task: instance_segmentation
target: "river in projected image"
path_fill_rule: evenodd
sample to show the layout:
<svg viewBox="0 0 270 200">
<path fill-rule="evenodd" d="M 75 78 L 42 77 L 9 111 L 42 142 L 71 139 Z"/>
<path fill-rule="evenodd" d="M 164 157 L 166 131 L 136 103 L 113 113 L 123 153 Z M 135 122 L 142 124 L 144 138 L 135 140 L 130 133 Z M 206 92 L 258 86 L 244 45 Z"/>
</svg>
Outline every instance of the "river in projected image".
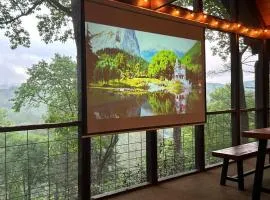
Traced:
<svg viewBox="0 0 270 200">
<path fill-rule="evenodd" d="M 111 91 L 100 89 L 92 89 L 88 96 L 92 99 L 91 97 L 99 97 L 100 102 L 96 102 L 94 106 L 93 103 L 89 102 L 91 106 L 90 109 L 94 118 L 99 119 L 122 118 L 153 116 L 161 115 L 180 114 L 192 113 L 196 112 L 199 108 L 202 101 L 202 88 L 191 90 L 187 89 L 178 94 L 175 94 L 163 91 L 150 92 L 145 94 L 128 94 L 131 92 L 123 88 L 119 93 L 115 91 Z"/>
</svg>

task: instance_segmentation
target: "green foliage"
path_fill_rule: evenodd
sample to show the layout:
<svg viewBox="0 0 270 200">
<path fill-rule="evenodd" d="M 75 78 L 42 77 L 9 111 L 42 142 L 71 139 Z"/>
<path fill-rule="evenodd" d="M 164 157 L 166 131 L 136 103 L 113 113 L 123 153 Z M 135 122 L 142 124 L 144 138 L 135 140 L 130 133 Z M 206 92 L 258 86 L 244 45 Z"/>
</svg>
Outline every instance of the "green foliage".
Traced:
<svg viewBox="0 0 270 200">
<path fill-rule="evenodd" d="M 159 178 L 166 177 L 177 174 L 186 172 L 195 169 L 195 157 L 194 152 L 195 148 L 194 139 L 194 132 L 192 126 L 185 127 L 179 127 L 171 129 L 162 130 L 166 133 L 163 135 L 158 134 L 158 164 Z"/>
<path fill-rule="evenodd" d="M 14 110 L 19 111 L 24 106 L 33 106 L 37 107 L 41 104 L 45 104 L 48 108 L 47 113 L 44 117 L 46 122 L 55 123 L 69 121 L 76 121 L 78 109 L 77 106 L 77 92 L 76 63 L 69 57 L 57 55 L 49 62 L 41 61 L 28 70 L 29 77 L 26 82 L 21 85 L 15 92 L 15 96 L 12 100 Z M 58 162 L 67 161 L 72 152 L 78 152 L 78 136 L 76 127 L 67 127 L 59 129 L 50 129 L 51 134 L 50 139 L 51 146 L 37 144 L 41 147 L 35 150 L 35 156 L 37 159 L 31 158 L 30 166 L 38 166 L 40 170 L 44 170 L 38 174 L 41 176 L 35 176 L 35 172 L 30 171 L 31 175 L 29 185 L 43 185 L 47 180 L 47 176 L 42 176 L 47 171 L 42 168 L 50 166 L 50 173 L 55 175 L 50 178 L 51 187 L 58 189 L 64 188 L 61 184 L 64 174 L 71 168 L 69 175 L 73 182 L 68 183 L 72 186 L 77 176 L 76 162 L 61 167 L 66 171 L 59 174 L 59 170 L 56 166 L 60 166 Z M 92 145 L 92 156 L 96 158 L 96 162 L 92 164 L 91 168 L 97 172 L 96 176 L 100 181 L 102 175 L 110 170 L 111 164 L 116 158 L 112 156 L 115 150 L 115 145 L 118 140 L 118 136 L 116 135 L 109 139 L 103 138 L 101 140 L 97 137 L 91 139 Z M 32 190 L 25 191 L 22 187 L 27 187 L 29 182 L 25 182 L 23 186 L 19 183 L 9 190 L 10 194 L 17 192 L 21 194 L 30 196 Z M 16 148 L 12 148 L 11 154 L 28 153 L 21 148 L 18 153 Z M 35 138 L 36 142 L 43 139 L 47 139 L 47 135 L 40 135 Z M 21 173 L 13 176 L 21 177 L 29 175 L 26 169 L 25 174 Z M 28 169 L 27 162 L 23 162 L 20 168 Z M 49 155 L 56 155 L 49 162 L 47 153 L 49 149 Z M 60 195 L 59 191 L 55 191 L 55 198 Z M 19 142 L 23 138 L 17 138 Z M 110 178 L 104 176 L 107 181 Z"/>
<path fill-rule="evenodd" d="M 125 88 L 142 89 L 147 89 L 148 87 L 148 83 L 150 82 L 149 79 L 145 78 L 135 78 L 131 79 L 125 79 L 118 81 L 117 82 L 112 80 L 111 82 L 110 80 L 110 85 L 116 87 L 121 88 Z"/>
<path fill-rule="evenodd" d="M 11 125 L 11 123 L 7 118 L 7 114 L 6 110 L 5 110 L 1 108 L 0 109 L 0 128 L 2 125 L 2 127 Z"/>
<path fill-rule="evenodd" d="M 111 56 L 107 54 L 104 54 L 100 55 L 99 59 L 96 64 L 96 67 L 94 72 L 94 76 L 95 80 L 99 80 L 107 82 L 111 79 L 121 78 L 120 77 L 120 70 L 117 69 L 115 59 Z"/>
<path fill-rule="evenodd" d="M 229 85 L 225 85 L 224 87 L 218 88 L 211 93 L 210 94 L 210 101 L 207 105 L 207 110 L 208 112 L 215 111 L 227 110 L 231 109 L 231 86 Z"/>
<path fill-rule="evenodd" d="M 8 184 L 7 191 L 8 199 L 12 199 L 24 194 L 25 198 L 31 200 L 31 188 L 41 184 L 41 183 L 45 182 L 47 169 L 47 149 L 40 145 L 34 145 L 43 141 L 43 136 L 39 135 L 38 133 L 28 138 L 28 147 L 26 144 L 26 138 L 22 131 L 18 133 L 8 133 L 6 137 L 10 147 L 13 148 L 8 148 L 6 161 L 7 165 L 5 170 L 4 165 L 0 165 L 1 172 L 6 170 L 8 174 L 8 180 L 14 184 Z M 1 143 L 4 142 L 2 137 L 1 139 Z M 42 186 L 43 190 L 46 188 Z M 32 159 L 28 159 L 29 156 Z M 33 167 L 28 167 L 28 165 Z"/>
<path fill-rule="evenodd" d="M 201 70 L 201 64 L 202 60 L 201 49 L 201 42 L 196 42 L 190 50 L 181 58 L 181 62 L 184 67 L 188 70 L 194 73 L 199 73 Z"/>
<path fill-rule="evenodd" d="M 97 52 L 98 58 L 97 62 L 96 63 L 93 76 L 93 80 L 97 82 L 98 81 L 103 81 L 108 82 L 109 80 L 116 79 L 129 79 L 137 77 L 144 77 L 147 66 L 147 62 L 141 58 L 137 56 L 132 55 L 122 50 L 110 48 L 106 48 Z"/>
<path fill-rule="evenodd" d="M 193 0 L 177 0 L 173 2 L 173 4 L 178 6 L 181 7 L 188 8 L 193 7 Z"/>
<path fill-rule="evenodd" d="M 177 81 L 171 81 L 166 88 L 169 92 L 176 94 L 180 94 L 183 88 L 183 84 L 182 86 L 181 82 Z"/>
<path fill-rule="evenodd" d="M 227 110 L 231 109 L 231 85 L 227 84 L 224 87 L 218 88 L 211 93 L 210 94 L 210 101 L 207 105 L 207 111 L 209 112 L 214 111 L 218 111 Z M 254 107 L 255 97 L 253 92 L 251 91 L 244 91 L 246 92 L 245 99 L 247 107 L 248 108 L 250 108 Z"/>
<path fill-rule="evenodd" d="M 227 19 L 231 19 L 230 13 L 227 11 L 230 10 L 226 8 L 221 0 L 203 0 L 204 7 L 204 11 L 209 14 L 220 18 Z"/>
<path fill-rule="evenodd" d="M 69 26 L 72 20 L 71 13 L 72 15 L 72 9 L 71 0 L 11 0 L 1 0 L 0 5 L 0 29 L 5 29 L 5 34 L 10 40 L 11 48 L 16 48 L 21 45 L 26 47 L 30 47 L 30 35 L 28 31 L 23 27 L 22 21 L 23 17 L 30 15 L 35 16 L 38 21 L 38 30 L 43 40 L 47 43 L 54 41 L 60 41 L 64 42 L 68 39 L 73 37 L 73 27 Z M 47 13 L 40 14 L 42 7 L 47 7 Z"/>
<path fill-rule="evenodd" d="M 112 157 L 112 154 L 116 152 L 114 152 L 114 148 L 117 143 L 119 139 L 119 138 L 117 134 L 116 135 L 102 136 L 98 137 L 94 137 L 91 141 L 92 150 L 91 156 L 92 154 L 91 160 L 95 162 L 94 164 L 92 161 L 91 170 L 91 174 L 92 174 L 96 175 L 92 177 L 92 181 L 94 182 L 94 192 L 95 194 L 95 190 L 99 190 L 99 186 L 98 182 L 103 178 L 105 182 L 110 182 L 110 178 L 108 174 L 106 177 L 106 172 L 110 171 L 110 164 L 114 162 L 116 157 Z"/>
<path fill-rule="evenodd" d="M 230 147 L 231 145 L 231 113 L 224 113 L 226 114 L 210 115 L 207 116 L 207 123 L 205 129 L 205 145 L 206 159 L 207 165 L 214 164 L 221 161 L 220 159 L 212 158 L 211 152 L 214 150 Z M 226 86 L 215 89 L 210 95 L 210 100 L 207 104 L 207 112 L 215 111 L 219 111 L 231 109 L 231 85 L 224 85 Z M 215 139 L 213 143 L 213 138 Z"/>
<path fill-rule="evenodd" d="M 207 117 L 207 123 L 205 129 L 205 147 L 206 157 L 210 159 L 207 160 L 207 164 L 214 164 L 221 161 L 220 159 L 212 158 L 211 153 L 214 150 L 230 147 L 232 145 L 231 140 L 231 113 L 223 113 L 225 114 L 209 115 Z M 215 111 L 219 111 L 231 109 L 231 85 L 225 85 L 224 87 L 218 88 L 211 93 L 210 94 L 210 100 L 207 106 L 207 112 Z M 255 128 L 255 120 L 253 112 L 248 113 L 243 111 L 241 114 L 241 130 L 245 129 L 246 130 L 253 128 Z M 255 99 L 253 91 L 246 91 L 247 94 L 245 98 L 248 106 L 254 105 Z M 213 137 L 215 140 L 213 143 Z"/>
<path fill-rule="evenodd" d="M 148 69 L 148 76 L 156 78 L 166 79 L 171 80 L 174 72 L 174 67 L 177 57 L 177 56 L 173 51 L 169 50 L 163 50 L 161 51 L 160 51 L 153 56 L 150 62 Z"/>
<path fill-rule="evenodd" d="M 42 103 L 47 105 L 48 109 L 48 115 L 45 120 L 48 122 L 59 122 L 77 120 L 77 89 L 76 64 L 70 57 L 62 56 L 56 54 L 50 63 L 43 60 L 36 64 L 32 66 L 34 67 L 28 69 L 28 73 L 29 77 L 26 82 L 21 85 L 15 92 L 15 96 L 12 100 L 14 104 L 13 109 L 18 112 L 23 106 L 28 105 L 32 106 L 37 107 Z"/>
<path fill-rule="evenodd" d="M 173 105 L 174 99 L 174 95 L 173 95 L 169 93 L 150 93 L 148 98 L 148 102 L 150 105 L 153 111 L 157 114 L 169 114 L 174 112 L 175 110 L 174 103 Z"/>
</svg>

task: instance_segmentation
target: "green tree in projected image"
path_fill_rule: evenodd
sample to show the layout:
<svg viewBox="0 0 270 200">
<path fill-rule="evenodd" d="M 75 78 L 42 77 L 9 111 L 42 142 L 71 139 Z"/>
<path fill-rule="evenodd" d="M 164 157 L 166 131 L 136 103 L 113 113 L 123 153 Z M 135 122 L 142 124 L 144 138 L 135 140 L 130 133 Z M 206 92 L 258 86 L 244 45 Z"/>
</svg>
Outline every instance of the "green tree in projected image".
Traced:
<svg viewBox="0 0 270 200">
<path fill-rule="evenodd" d="M 160 77 L 162 79 L 166 79 L 164 78 L 171 80 L 174 72 L 174 67 L 176 59 L 178 59 L 177 55 L 172 51 L 168 50 L 162 50 L 154 55 L 149 65 L 148 70 L 148 75 L 151 77 L 159 78 Z"/>
</svg>

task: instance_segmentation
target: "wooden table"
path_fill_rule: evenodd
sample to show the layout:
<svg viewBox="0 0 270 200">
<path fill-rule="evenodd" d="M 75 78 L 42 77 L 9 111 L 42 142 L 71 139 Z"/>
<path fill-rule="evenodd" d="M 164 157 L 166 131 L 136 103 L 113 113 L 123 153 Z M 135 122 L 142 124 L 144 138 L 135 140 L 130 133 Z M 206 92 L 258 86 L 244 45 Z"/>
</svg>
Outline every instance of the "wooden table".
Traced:
<svg viewBox="0 0 270 200">
<path fill-rule="evenodd" d="M 243 137 L 255 138 L 259 140 L 258 152 L 257 157 L 255 174 L 254 181 L 252 196 L 252 200 L 260 200 L 260 196 L 261 192 L 269 192 L 270 190 L 262 187 L 263 174 L 264 168 L 265 159 L 267 143 L 267 140 L 270 139 L 270 128 L 262 128 L 260 129 L 251 130 L 247 131 L 244 131 L 242 134 Z"/>
</svg>

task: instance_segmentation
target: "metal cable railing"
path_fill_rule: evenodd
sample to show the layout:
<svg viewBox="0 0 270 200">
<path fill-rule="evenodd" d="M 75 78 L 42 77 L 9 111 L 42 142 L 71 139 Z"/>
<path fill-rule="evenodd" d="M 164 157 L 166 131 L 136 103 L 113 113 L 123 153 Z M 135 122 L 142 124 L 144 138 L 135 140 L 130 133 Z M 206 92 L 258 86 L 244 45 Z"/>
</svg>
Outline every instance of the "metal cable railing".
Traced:
<svg viewBox="0 0 270 200">
<path fill-rule="evenodd" d="M 67 123 L 25 126 L 15 127 L 0 127 L 0 199 L 78 199 L 78 129 L 77 131 L 78 122 Z M 126 133 L 109 135 L 95 136 L 91 138 L 91 192 L 93 197 L 104 196 L 108 194 L 146 184 L 147 180 L 146 159 L 146 132 L 138 132 L 136 133 Z M 158 131 L 157 140 L 158 160 L 158 178 L 161 179 L 194 171 L 196 169 L 195 156 L 195 131 L 194 126 L 186 126 L 188 127 L 164 129 Z M 231 146 L 231 116 L 234 110 L 207 113 L 207 122 L 205 125 L 205 162 L 207 166 L 220 162 L 221 161 L 211 156 L 211 151 Z M 250 110 L 247 111 L 254 120 L 256 110 Z"/>
<path fill-rule="evenodd" d="M 182 173 L 186 173 L 195 169 L 195 138 L 194 127 L 188 126 L 189 127 L 167 129 L 159 130 L 158 135 L 158 177 L 163 178 L 174 175 L 178 175 Z"/>
<path fill-rule="evenodd" d="M 0 128 L 0 186 L 0 199 L 77 199 L 78 193 L 78 137 L 77 122 L 73 122 L 69 123 L 53 124 L 40 125 Z"/>
</svg>

